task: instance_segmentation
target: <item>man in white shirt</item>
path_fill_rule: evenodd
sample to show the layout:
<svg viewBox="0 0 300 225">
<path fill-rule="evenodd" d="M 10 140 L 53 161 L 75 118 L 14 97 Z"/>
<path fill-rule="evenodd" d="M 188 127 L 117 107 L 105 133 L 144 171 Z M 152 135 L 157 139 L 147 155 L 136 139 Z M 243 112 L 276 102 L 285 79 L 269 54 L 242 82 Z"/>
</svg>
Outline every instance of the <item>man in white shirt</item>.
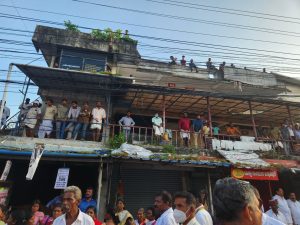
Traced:
<svg viewBox="0 0 300 225">
<path fill-rule="evenodd" d="M 300 202 L 298 201 L 297 201 L 295 193 L 290 193 L 289 199 L 287 201 L 289 207 L 291 211 L 292 217 L 294 224 L 295 225 L 300 225 Z"/>
<path fill-rule="evenodd" d="M 280 221 L 276 219 L 272 218 L 266 214 L 264 213 L 263 212 L 262 221 L 262 225 L 286 225 Z"/>
<path fill-rule="evenodd" d="M 21 122 L 26 118 L 26 116 L 32 105 L 30 102 L 30 98 L 26 98 L 25 102 L 24 102 L 17 108 L 20 110 L 18 118 L 18 121 Z"/>
<path fill-rule="evenodd" d="M 146 225 L 156 225 L 155 214 L 155 209 L 153 207 L 149 207 L 146 211 L 146 217 L 148 221 L 147 221 Z"/>
<path fill-rule="evenodd" d="M 56 106 L 53 105 L 53 101 L 52 99 L 48 99 L 45 107 L 42 111 L 43 117 L 42 123 L 40 124 L 38 132 L 38 137 L 41 138 L 45 138 L 45 136 L 48 138 L 50 138 L 51 133 L 53 129 L 53 121 L 55 116 L 57 112 L 57 110 Z"/>
<path fill-rule="evenodd" d="M 278 202 L 275 198 L 275 200 L 270 200 L 269 202 L 271 209 L 266 212 L 266 216 L 267 215 L 272 218 L 277 220 L 287 225 L 286 217 L 285 217 L 283 213 L 282 213 L 278 210 L 279 206 L 278 207 Z"/>
<path fill-rule="evenodd" d="M 179 192 L 175 194 L 174 199 L 174 206 L 175 204 L 174 215 L 175 220 L 178 224 L 189 225 L 200 225 L 196 219 L 195 217 L 196 209 L 196 200 L 194 196 L 191 193 L 187 192 Z"/>
<path fill-rule="evenodd" d="M 88 215 L 80 211 L 78 207 L 81 200 L 82 196 L 81 190 L 78 187 L 74 186 L 69 186 L 64 190 L 63 201 L 63 207 L 65 214 L 59 217 L 54 220 L 53 225 L 95 225 L 95 224 L 92 218 Z"/>
<path fill-rule="evenodd" d="M 293 225 L 293 222 L 290 209 L 285 198 L 284 197 L 284 192 L 282 188 L 278 188 L 277 190 L 276 188 L 276 194 L 277 195 L 273 196 L 272 200 L 277 200 L 279 209 L 278 210 L 286 217 L 286 221 L 288 225 Z"/>
<path fill-rule="evenodd" d="M 123 127 L 123 131 L 125 135 L 126 141 L 128 141 L 130 134 L 131 130 L 131 126 L 134 126 L 135 124 L 134 120 L 131 117 L 131 113 L 132 112 L 128 111 L 126 116 L 122 117 L 119 121 L 119 125 Z"/>
<path fill-rule="evenodd" d="M 211 216 L 207 210 L 205 208 L 203 204 L 199 204 L 201 205 L 196 209 L 196 214 L 195 216 L 197 220 L 200 225 L 213 225 L 213 221 Z"/>
<path fill-rule="evenodd" d="M 162 192 L 155 196 L 154 206 L 161 214 L 159 218 L 157 220 L 156 225 L 178 225 L 175 220 L 173 213 L 173 210 L 171 206 L 172 204 L 172 199 L 171 194 L 166 191 L 162 191 Z"/>
<path fill-rule="evenodd" d="M 93 108 L 91 115 L 92 115 L 91 127 L 90 128 L 92 131 L 92 137 L 93 141 L 99 141 L 100 136 L 100 132 L 102 128 L 102 120 L 105 119 L 106 119 L 106 114 L 105 110 L 101 107 L 101 102 L 99 101 L 96 102 L 96 106 L 97 107 Z"/>
</svg>

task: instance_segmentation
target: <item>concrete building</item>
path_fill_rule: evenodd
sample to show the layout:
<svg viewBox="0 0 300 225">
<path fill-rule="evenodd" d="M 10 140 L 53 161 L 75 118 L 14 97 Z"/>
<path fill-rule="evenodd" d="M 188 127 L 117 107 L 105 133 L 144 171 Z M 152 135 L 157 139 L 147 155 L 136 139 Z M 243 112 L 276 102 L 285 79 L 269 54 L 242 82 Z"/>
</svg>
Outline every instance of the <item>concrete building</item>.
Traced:
<svg viewBox="0 0 300 225">
<path fill-rule="evenodd" d="M 38 93 L 44 101 L 48 98 L 54 99 L 55 104 L 66 98 L 70 101 L 77 100 L 81 106 L 87 100 L 93 107 L 96 101 L 101 101 L 108 115 L 102 134 L 102 142 L 29 138 L 6 135 L 1 137 L 0 156 L 3 162 L 7 159 L 12 159 L 17 166 L 13 168 L 13 179 L 17 185 L 12 184 L 12 204 L 24 204 L 34 197 L 38 197 L 45 201 L 58 192 L 53 190 L 46 194 L 40 190 L 52 188 L 57 167 L 70 167 L 70 184 L 76 184 L 83 188 L 91 185 L 97 187 L 97 198 L 100 202 L 102 212 L 114 203 L 116 198 L 124 195 L 129 210 L 134 211 L 141 207 L 146 207 L 152 204 L 154 193 L 164 189 L 174 192 L 180 190 L 189 190 L 197 194 L 203 189 L 207 190 L 209 202 L 211 199 L 211 191 L 214 181 L 221 177 L 230 176 L 233 169 L 245 170 L 250 164 L 240 152 L 257 153 L 263 158 L 274 158 L 281 159 L 282 152 L 274 145 L 275 141 L 259 133 L 259 128 L 270 129 L 271 124 L 278 127 L 286 120 L 295 123 L 300 120 L 300 103 L 290 96 L 299 94 L 300 88 L 292 80 L 276 74 L 226 67 L 223 75 L 216 69 L 199 68 L 198 73 L 192 73 L 188 67 L 143 59 L 138 51 L 136 42 L 128 41 L 123 39 L 104 41 L 89 34 L 42 26 L 37 26 L 32 40 L 37 51 L 42 53 L 49 67 L 18 64 L 14 64 L 39 87 Z M 121 129 L 117 122 L 128 110 L 132 111 L 136 124 L 132 129 L 131 143 L 151 150 L 155 153 L 150 158 L 126 153 L 113 155 L 107 145 L 109 139 L 113 138 Z M 179 118 L 183 112 L 188 112 L 191 120 L 199 114 L 208 122 L 211 133 L 203 138 L 204 144 L 195 146 L 193 134 L 190 143 L 190 149 L 183 148 L 177 124 Z M 265 192 L 265 201 L 278 180 L 276 165 L 284 162 L 276 160 L 268 163 L 264 161 L 260 164 L 251 163 L 252 170 L 261 172 L 263 181 L 255 181 L 258 188 Z M 23 171 L 32 150 L 38 142 L 44 144 L 45 152 L 33 182 L 26 181 L 18 171 Z M 151 118 L 157 112 L 163 117 L 164 129 L 168 129 L 171 139 L 164 143 L 175 147 L 174 152 L 168 152 L 165 147 L 155 145 Z M 253 137 L 249 143 L 245 138 L 227 135 L 226 126 L 231 122 L 240 127 L 242 137 Z M 19 185 L 27 185 L 28 196 L 22 198 L 17 194 Z M 212 129 L 215 124 L 221 129 L 219 135 L 213 135 Z M 235 152 L 235 157 L 222 154 L 224 150 Z M 45 173 L 49 174 L 49 180 L 38 183 Z M 290 180 L 299 174 L 290 174 L 283 178 Z M 264 174 L 274 172 L 274 177 L 268 179 Z M 294 151 L 288 159 L 298 159 Z M 287 189 L 295 189 L 300 184 L 294 184 Z M 298 163 L 288 166 L 282 167 L 297 168 Z M 154 177 L 161 182 L 152 182 L 151 177 Z M 91 175 L 90 181 L 85 175 Z M 78 177 L 85 177 L 81 181 Z M 38 190 L 32 190 L 36 186 Z"/>
</svg>

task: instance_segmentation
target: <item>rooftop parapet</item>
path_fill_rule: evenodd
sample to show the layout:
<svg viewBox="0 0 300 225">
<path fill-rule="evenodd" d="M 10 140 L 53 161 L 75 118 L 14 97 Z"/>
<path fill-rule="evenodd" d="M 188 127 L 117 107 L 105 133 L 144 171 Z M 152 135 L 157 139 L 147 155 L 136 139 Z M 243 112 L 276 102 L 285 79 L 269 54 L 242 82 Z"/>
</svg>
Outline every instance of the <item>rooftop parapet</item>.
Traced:
<svg viewBox="0 0 300 225">
<path fill-rule="evenodd" d="M 91 34 L 63 29 L 56 28 L 38 25 L 35 30 L 32 41 L 37 51 L 41 50 L 45 58 L 46 62 L 50 65 L 52 56 L 57 56 L 59 48 L 74 48 L 88 50 L 96 52 L 108 53 L 113 54 L 122 54 L 136 58 L 140 56 L 137 50 L 137 43 L 124 40 L 123 39 L 110 41 L 104 41 L 100 39 L 93 37 Z"/>
</svg>

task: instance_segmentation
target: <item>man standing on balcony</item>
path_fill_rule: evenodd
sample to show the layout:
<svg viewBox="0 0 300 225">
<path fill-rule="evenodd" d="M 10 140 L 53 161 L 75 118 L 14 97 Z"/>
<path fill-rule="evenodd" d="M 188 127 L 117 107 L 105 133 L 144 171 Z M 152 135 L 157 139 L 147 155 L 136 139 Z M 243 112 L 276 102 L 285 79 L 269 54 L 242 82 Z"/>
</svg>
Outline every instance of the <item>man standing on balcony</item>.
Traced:
<svg viewBox="0 0 300 225">
<path fill-rule="evenodd" d="M 92 118 L 91 125 L 90 129 L 92 130 L 92 137 L 93 141 L 99 141 L 100 137 L 100 133 L 102 128 L 102 120 L 105 119 L 106 119 L 106 114 L 105 110 L 101 107 L 101 102 L 99 101 L 96 102 L 96 107 L 94 108 L 93 109 L 91 114 Z"/>
<path fill-rule="evenodd" d="M 63 139 L 64 137 L 64 133 L 66 125 L 67 122 L 66 122 L 68 114 L 69 109 L 67 105 L 67 99 L 63 99 L 60 105 L 59 103 L 57 107 L 56 122 L 56 138 L 59 139 Z"/>
<path fill-rule="evenodd" d="M 184 116 L 179 119 L 178 125 L 180 132 L 180 136 L 184 143 L 184 146 L 187 147 L 189 146 L 190 132 L 190 126 L 191 122 L 189 118 L 188 119 L 188 115 L 185 111 L 183 114 L 183 115 Z"/>
<path fill-rule="evenodd" d="M 119 121 L 119 125 L 123 127 L 123 131 L 125 135 L 126 139 L 127 143 L 130 135 L 131 130 L 131 126 L 134 126 L 135 124 L 134 120 L 131 117 L 131 113 L 132 112 L 128 111 L 126 116 L 122 117 Z"/>
<path fill-rule="evenodd" d="M 192 126 L 194 134 L 194 140 L 195 148 L 199 148 L 197 147 L 200 146 L 200 148 L 202 144 L 201 137 L 201 133 L 203 126 L 203 122 L 204 122 L 199 114 L 198 116 L 197 114 L 196 120 L 195 118 L 192 122 Z M 198 144 L 199 142 L 199 145 Z"/>
<path fill-rule="evenodd" d="M 46 107 L 42 110 L 43 112 L 43 119 L 41 124 L 40 125 L 38 133 L 38 137 L 41 138 L 45 138 L 46 135 L 46 138 L 50 138 L 50 135 L 53 129 L 53 124 L 54 118 L 57 113 L 57 107 L 53 105 L 53 101 L 52 99 L 48 99 L 46 105 Z"/>
<path fill-rule="evenodd" d="M 34 137 L 34 129 L 36 125 L 37 121 L 39 118 L 41 113 L 41 109 L 39 107 L 39 101 L 37 100 L 36 99 L 33 103 L 33 105 L 26 114 L 26 116 L 24 120 L 24 124 L 26 135 L 26 137 Z"/>
<path fill-rule="evenodd" d="M 284 197 L 284 192 L 282 188 L 277 188 L 276 190 L 276 194 L 277 195 L 273 196 L 272 200 L 277 200 L 279 209 L 278 209 L 285 217 L 287 223 L 285 224 L 289 225 L 293 225 L 292 217 L 290 209 L 286 200 Z"/>
<path fill-rule="evenodd" d="M 22 120 L 23 122 L 25 118 L 32 105 L 30 102 L 30 98 L 26 98 L 25 102 L 23 103 L 19 106 L 20 112 L 18 118 L 18 120 L 21 124 Z"/>
<path fill-rule="evenodd" d="M 160 117 L 159 116 L 157 112 L 154 117 L 152 119 L 152 123 L 154 131 L 154 133 L 158 142 L 159 142 L 159 140 L 164 131 L 163 129 L 162 122 L 162 118 Z"/>
<path fill-rule="evenodd" d="M 78 105 L 77 101 L 72 101 L 72 105 L 69 110 L 68 114 L 67 119 L 69 122 L 66 128 L 65 129 L 66 132 L 68 132 L 67 135 L 67 140 L 71 139 L 73 131 L 77 123 L 77 120 L 80 113 L 81 109 Z"/>
</svg>

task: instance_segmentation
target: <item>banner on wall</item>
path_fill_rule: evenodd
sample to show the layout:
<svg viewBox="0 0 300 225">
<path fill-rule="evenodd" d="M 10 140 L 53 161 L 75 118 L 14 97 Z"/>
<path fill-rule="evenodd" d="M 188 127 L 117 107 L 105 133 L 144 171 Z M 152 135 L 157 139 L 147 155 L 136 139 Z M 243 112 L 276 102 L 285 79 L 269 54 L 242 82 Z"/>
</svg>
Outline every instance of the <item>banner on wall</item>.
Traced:
<svg viewBox="0 0 300 225">
<path fill-rule="evenodd" d="M 232 168 L 231 171 L 231 176 L 238 179 L 249 180 L 259 180 L 278 181 L 279 179 L 277 170 L 259 169 L 238 168 L 237 168 Z"/>
<path fill-rule="evenodd" d="M 44 151 L 45 146 L 43 145 L 45 144 L 35 144 L 35 146 L 32 152 L 32 153 L 29 165 L 28 171 L 26 176 L 26 180 L 32 180 L 39 163 L 40 160 Z"/>
</svg>

